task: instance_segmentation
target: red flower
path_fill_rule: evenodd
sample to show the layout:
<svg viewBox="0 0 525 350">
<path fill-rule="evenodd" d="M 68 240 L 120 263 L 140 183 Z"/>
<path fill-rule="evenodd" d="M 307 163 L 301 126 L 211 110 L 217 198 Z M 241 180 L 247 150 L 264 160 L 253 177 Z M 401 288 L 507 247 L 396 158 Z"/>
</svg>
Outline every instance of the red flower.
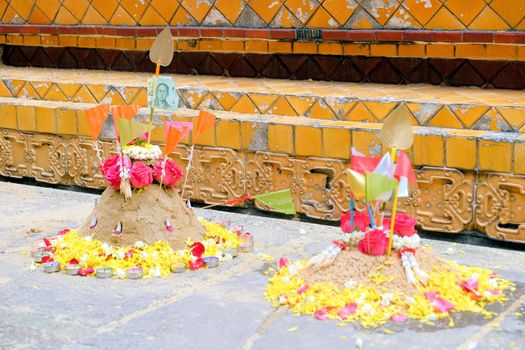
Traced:
<svg viewBox="0 0 525 350">
<path fill-rule="evenodd" d="M 121 162 L 120 155 L 116 155 L 111 157 L 107 158 L 101 166 L 101 170 L 103 175 L 108 182 L 109 186 L 114 189 L 119 190 L 120 188 L 121 176 L 120 178 Z M 129 158 L 123 156 L 123 161 L 125 166 L 129 168 L 131 166 L 131 162 Z"/>
<path fill-rule="evenodd" d="M 143 162 L 134 162 L 129 172 L 130 176 L 130 182 L 132 187 L 138 189 L 144 188 L 150 185 L 153 181 L 153 170 Z"/>
<path fill-rule="evenodd" d="M 63 229 L 56 234 L 60 235 L 64 235 L 67 234 L 70 230 L 67 228 L 65 228 Z"/>
<path fill-rule="evenodd" d="M 42 265 L 43 264 L 48 262 L 52 262 L 55 260 L 52 257 L 48 256 L 43 256 L 41 260 Z"/>
<path fill-rule="evenodd" d="M 333 243 L 333 245 L 341 249 L 341 251 L 347 250 L 346 249 L 347 247 L 345 242 L 341 240 L 335 240 L 331 243 Z"/>
<path fill-rule="evenodd" d="M 364 238 L 358 243 L 358 249 L 361 253 L 375 256 L 384 255 L 387 249 L 388 243 L 388 239 L 382 230 L 372 230 L 365 234 Z"/>
<path fill-rule="evenodd" d="M 68 263 L 68 264 L 75 265 L 79 264 L 79 261 L 76 259 L 71 259 Z"/>
<path fill-rule="evenodd" d="M 282 268 L 288 265 L 289 265 L 290 262 L 288 258 L 284 257 L 281 257 L 278 262 L 279 268 Z"/>
<path fill-rule="evenodd" d="M 415 226 L 417 224 L 417 220 L 408 214 L 400 213 L 396 215 L 394 230 L 394 233 L 400 236 L 407 236 L 409 237 L 417 233 Z M 384 218 L 383 223 L 385 229 L 390 229 L 391 222 L 391 218 Z"/>
<path fill-rule="evenodd" d="M 197 270 L 204 267 L 204 262 L 202 258 L 198 258 L 198 259 L 190 261 L 189 264 L 190 271 L 191 270 Z"/>
<path fill-rule="evenodd" d="M 343 232 L 348 233 L 352 232 L 356 227 L 358 231 L 365 232 L 368 228 L 370 224 L 370 219 L 367 213 L 365 212 L 354 211 L 354 223 L 352 226 L 350 221 L 351 213 L 349 212 L 342 214 L 340 218 L 341 222 L 341 228 Z"/>
<path fill-rule="evenodd" d="M 192 253 L 192 255 L 198 258 L 200 258 L 203 254 L 205 250 L 205 248 L 203 244 L 199 242 L 196 242 L 191 245 L 190 249 Z"/>
<path fill-rule="evenodd" d="M 162 177 L 162 166 L 164 162 L 164 159 L 158 159 L 153 169 L 155 182 L 156 181 L 160 183 L 162 178 L 162 185 L 163 184 L 168 187 L 175 187 L 178 180 L 182 178 L 183 174 L 182 170 L 176 163 L 171 160 L 167 159 L 164 168 L 164 176 Z"/>
<path fill-rule="evenodd" d="M 45 242 L 46 247 L 50 247 L 51 245 L 51 243 L 49 239 L 47 238 L 43 238 L 44 244 Z"/>
</svg>

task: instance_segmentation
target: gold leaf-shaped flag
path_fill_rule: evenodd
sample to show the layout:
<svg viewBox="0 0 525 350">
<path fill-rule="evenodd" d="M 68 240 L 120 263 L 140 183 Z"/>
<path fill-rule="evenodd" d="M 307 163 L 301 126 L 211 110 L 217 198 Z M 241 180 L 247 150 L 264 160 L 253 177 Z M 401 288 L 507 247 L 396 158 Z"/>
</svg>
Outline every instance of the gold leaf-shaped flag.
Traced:
<svg viewBox="0 0 525 350">
<path fill-rule="evenodd" d="M 169 65 L 173 59 L 174 51 L 173 39 L 169 27 L 167 27 L 157 36 L 152 45 L 150 50 L 149 57 L 151 61 L 155 64 L 159 64 L 164 67 Z"/>
<path fill-rule="evenodd" d="M 403 149 L 407 149 L 411 147 L 413 143 L 413 130 L 410 121 L 410 113 L 405 106 L 398 106 L 385 121 L 380 134 L 380 138 L 384 146 L 388 148 Z"/>
<path fill-rule="evenodd" d="M 366 191 L 365 176 L 356 171 L 355 171 L 351 169 L 347 169 L 347 170 L 349 177 L 349 183 L 350 189 L 356 199 L 365 199 L 366 197 Z"/>
</svg>

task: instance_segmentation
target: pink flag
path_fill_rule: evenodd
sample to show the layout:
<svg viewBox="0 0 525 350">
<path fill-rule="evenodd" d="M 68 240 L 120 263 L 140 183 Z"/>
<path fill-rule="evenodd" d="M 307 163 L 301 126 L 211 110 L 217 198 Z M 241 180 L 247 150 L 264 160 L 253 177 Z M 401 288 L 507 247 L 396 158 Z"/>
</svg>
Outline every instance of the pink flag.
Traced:
<svg viewBox="0 0 525 350">
<path fill-rule="evenodd" d="M 417 181 L 413 171 L 411 163 L 409 159 L 406 154 L 402 151 L 400 151 L 394 173 L 394 177 L 399 181 L 401 177 L 406 177 L 412 185 L 417 186 Z"/>
<path fill-rule="evenodd" d="M 186 137 L 193 128 L 193 123 L 191 122 L 170 121 L 165 121 L 165 126 L 166 124 L 165 135 L 167 139 L 169 128 L 173 127 L 182 132 L 183 132 L 182 138 Z"/>
<path fill-rule="evenodd" d="M 350 168 L 362 174 L 365 174 L 365 172 L 373 172 L 376 168 L 380 162 L 381 158 L 377 157 L 369 157 L 352 154 Z"/>
</svg>

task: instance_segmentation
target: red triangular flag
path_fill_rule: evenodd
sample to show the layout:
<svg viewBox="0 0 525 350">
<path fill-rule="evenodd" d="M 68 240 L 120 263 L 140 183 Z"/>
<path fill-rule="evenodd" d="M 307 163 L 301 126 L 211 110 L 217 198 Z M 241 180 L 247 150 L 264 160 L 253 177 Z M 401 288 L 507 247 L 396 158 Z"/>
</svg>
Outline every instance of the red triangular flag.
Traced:
<svg viewBox="0 0 525 350">
<path fill-rule="evenodd" d="M 93 141 L 96 141 L 109 114 L 110 108 L 109 104 L 102 104 L 89 109 L 85 110 L 85 114 L 87 118 L 89 127 L 92 134 Z"/>
<path fill-rule="evenodd" d="M 202 133 L 208 130 L 214 126 L 216 117 L 215 116 L 215 115 L 209 112 L 201 110 L 198 117 L 196 126 L 194 131 L 194 135 L 195 139 L 199 137 Z"/>
<path fill-rule="evenodd" d="M 138 105 L 115 105 L 110 108 L 115 128 L 116 135 L 119 140 L 119 136 L 118 125 L 118 118 L 127 119 L 125 120 L 130 120 L 137 114 L 141 107 Z"/>
<path fill-rule="evenodd" d="M 400 151 L 397 161 L 396 166 L 394 173 L 394 177 L 399 181 L 401 176 L 407 177 L 408 180 L 412 185 L 417 186 L 417 181 L 410 161 L 406 154 L 402 151 Z"/>
<path fill-rule="evenodd" d="M 381 157 L 369 157 L 357 155 L 352 154 L 350 168 L 355 171 L 359 172 L 361 174 L 365 174 L 365 172 L 373 172 L 379 163 L 381 159 Z"/>
<path fill-rule="evenodd" d="M 175 149 L 178 144 L 184 137 L 184 133 L 183 129 L 182 131 L 175 127 L 172 126 L 168 128 L 168 134 L 166 140 L 166 144 L 164 150 L 164 155 L 168 155 L 169 154 Z"/>
</svg>

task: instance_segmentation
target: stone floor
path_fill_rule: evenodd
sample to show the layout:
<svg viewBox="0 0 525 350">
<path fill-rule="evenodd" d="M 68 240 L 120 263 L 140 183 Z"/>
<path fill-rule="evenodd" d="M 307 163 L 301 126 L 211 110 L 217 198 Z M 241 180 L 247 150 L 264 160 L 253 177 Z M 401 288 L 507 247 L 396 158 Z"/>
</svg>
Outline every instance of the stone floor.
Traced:
<svg viewBox="0 0 525 350">
<path fill-rule="evenodd" d="M 100 280 L 92 278 L 75 278 L 60 274 L 47 275 L 40 271 L 29 272 L 30 257 L 27 253 L 38 239 L 66 227 L 74 228 L 84 220 L 97 195 L 0 182 L 0 349 L 60 349 L 115 349 L 119 348 L 194 349 L 220 348 L 241 349 L 353 349 L 362 341 L 364 349 L 392 348 L 415 349 L 525 349 L 525 251 L 499 249 L 439 241 L 427 241 L 442 255 L 450 248 L 448 257 L 461 263 L 489 267 L 518 284 L 518 289 L 507 304 L 495 307 L 501 314 L 491 321 L 472 315 L 456 315 L 456 329 L 441 324 L 431 327 L 413 323 L 390 325 L 377 329 L 365 329 L 356 325 L 339 327 L 332 321 L 318 321 L 311 317 L 296 316 L 284 309 L 274 309 L 262 297 L 267 278 L 263 273 L 266 263 L 259 254 L 263 252 L 275 257 L 305 258 L 323 248 L 340 233 L 335 227 L 295 221 L 208 210 L 197 209 L 197 214 L 205 217 L 228 220 L 242 224 L 255 235 L 257 244 L 256 252 L 242 255 L 232 263 L 222 265 L 219 269 L 191 272 L 155 280 Z"/>
</svg>

